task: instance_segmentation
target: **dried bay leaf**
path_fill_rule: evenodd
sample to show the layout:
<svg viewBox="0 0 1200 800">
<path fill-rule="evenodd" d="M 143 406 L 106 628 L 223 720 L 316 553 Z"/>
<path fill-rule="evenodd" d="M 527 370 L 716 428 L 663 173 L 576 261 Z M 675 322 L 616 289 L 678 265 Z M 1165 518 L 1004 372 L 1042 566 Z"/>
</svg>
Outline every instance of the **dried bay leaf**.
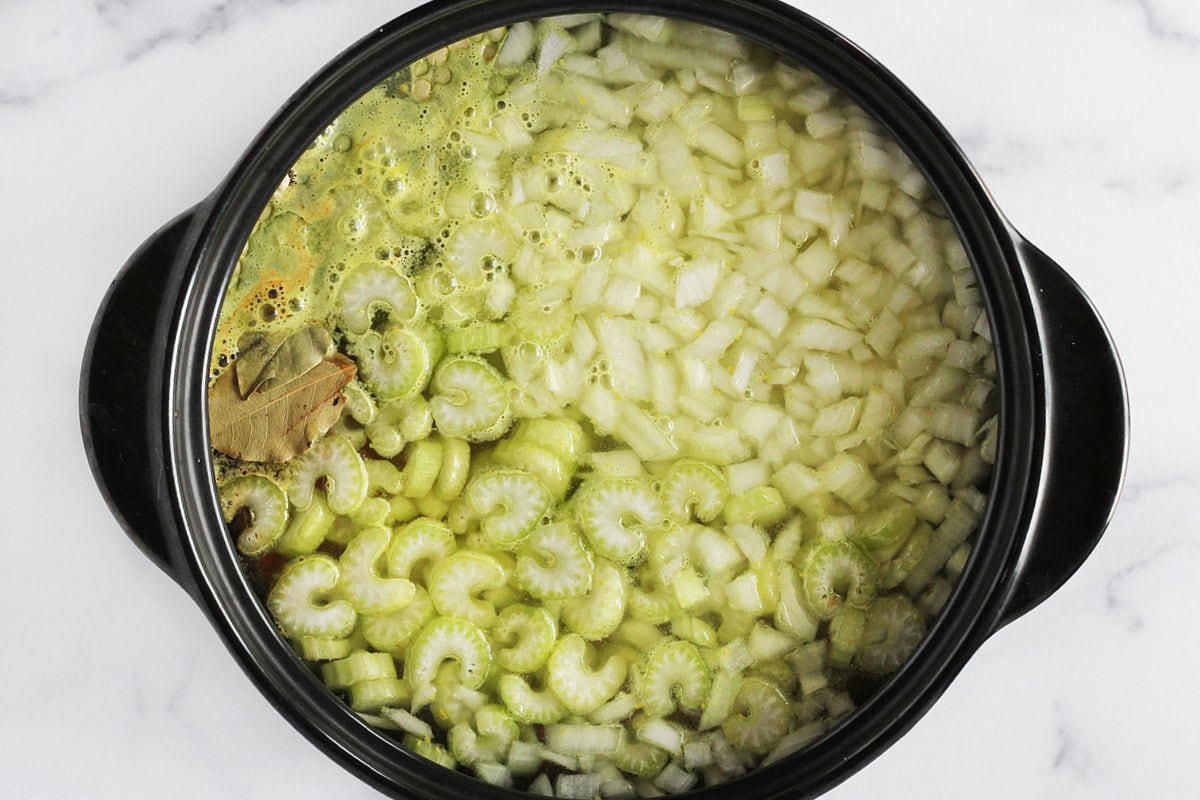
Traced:
<svg viewBox="0 0 1200 800">
<path fill-rule="evenodd" d="M 247 332 L 238 341 L 239 353 L 233 368 L 240 397 L 247 398 L 254 391 L 264 392 L 304 374 L 332 354 L 334 348 L 331 335 L 325 327 L 318 325 L 308 325 L 292 332 L 267 334 Z"/>
<path fill-rule="evenodd" d="M 214 448 L 221 453 L 247 461 L 281 463 L 303 452 L 338 421 L 346 404 L 341 389 L 355 377 L 355 362 L 340 354 L 322 360 L 301 375 L 253 393 L 244 399 L 240 396 L 232 369 L 225 371 L 209 388 L 209 406 L 211 441 Z"/>
</svg>

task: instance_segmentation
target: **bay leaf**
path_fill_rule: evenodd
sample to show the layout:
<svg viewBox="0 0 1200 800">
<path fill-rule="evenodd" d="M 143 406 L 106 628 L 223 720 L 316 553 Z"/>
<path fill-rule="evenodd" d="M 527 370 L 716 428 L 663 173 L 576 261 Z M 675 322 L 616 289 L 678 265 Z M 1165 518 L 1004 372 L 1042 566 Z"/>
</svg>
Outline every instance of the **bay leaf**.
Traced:
<svg viewBox="0 0 1200 800">
<path fill-rule="evenodd" d="M 245 399 L 254 391 L 262 392 L 300 376 L 313 368 L 333 352 L 333 340 L 327 329 L 320 325 L 309 325 L 290 332 L 266 334 L 247 331 L 238 341 L 239 354 L 234 364 L 234 371 L 240 396 Z"/>
<path fill-rule="evenodd" d="M 353 361 L 341 354 L 334 354 L 301 375 L 243 397 L 239 394 L 232 370 L 226 370 L 209 388 L 209 415 L 212 447 L 221 453 L 247 461 L 282 463 L 303 452 L 338 421 L 346 405 L 341 389 L 355 377 L 356 367 Z"/>
</svg>

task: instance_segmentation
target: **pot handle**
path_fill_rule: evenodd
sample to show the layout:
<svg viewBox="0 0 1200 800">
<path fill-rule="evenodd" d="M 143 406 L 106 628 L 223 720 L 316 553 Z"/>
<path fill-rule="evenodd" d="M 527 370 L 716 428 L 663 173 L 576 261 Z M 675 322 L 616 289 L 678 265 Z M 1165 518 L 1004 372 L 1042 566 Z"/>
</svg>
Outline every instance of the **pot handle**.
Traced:
<svg viewBox="0 0 1200 800">
<path fill-rule="evenodd" d="M 1112 339 L 1090 300 L 1065 271 L 1034 245 L 1014 233 L 1014 243 L 1029 284 L 1037 316 L 1045 385 L 1046 428 L 1040 486 L 1026 538 L 1017 564 L 1011 592 L 1000 615 L 999 628 L 1035 607 L 1066 582 L 1094 549 L 1112 517 L 1124 481 L 1129 439 L 1128 399 L 1122 367 Z"/>
<path fill-rule="evenodd" d="M 166 296 L 175 259 L 185 241 L 196 211 L 192 209 L 163 226 L 140 246 L 113 281 L 94 320 L 83 361 L 80 392 L 80 412 L 82 433 L 89 464 L 106 502 L 132 541 L 177 583 L 182 573 L 171 566 L 179 561 L 172 553 L 179 540 L 174 534 L 174 520 L 162 518 L 159 501 L 166 493 L 162 461 L 161 417 L 162 399 L 161 366 L 162 352 L 157 332 L 161 319 L 170 312 Z"/>
</svg>

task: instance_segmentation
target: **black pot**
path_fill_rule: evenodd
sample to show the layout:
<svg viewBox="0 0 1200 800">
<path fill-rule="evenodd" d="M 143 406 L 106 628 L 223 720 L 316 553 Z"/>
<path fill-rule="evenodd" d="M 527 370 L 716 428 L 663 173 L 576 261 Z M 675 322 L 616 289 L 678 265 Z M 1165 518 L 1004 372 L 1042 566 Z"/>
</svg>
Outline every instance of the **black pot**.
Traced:
<svg viewBox="0 0 1200 800">
<path fill-rule="evenodd" d="M 259 689 L 314 744 L 373 786 L 395 797 L 526 797 L 432 765 L 362 722 L 295 657 L 250 587 L 222 521 L 211 465 L 205 390 L 209 353 L 226 282 L 251 228 L 287 169 L 333 117 L 370 87 L 413 59 L 469 34 L 526 18 L 585 10 L 634 11 L 681 17 L 728 29 L 795 60 L 824 76 L 884 124 L 926 174 L 948 208 L 974 264 L 989 312 L 996 349 L 1001 410 L 997 456 L 987 511 L 964 576 L 915 657 L 835 729 L 800 753 L 697 796 L 811 797 L 839 783 L 880 753 L 920 719 L 987 636 L 1047 598 L 1081 565 L 1107 526 L 1121 488 L 1127 452 L 1127 405 L 1122 373 L 1112 342 L 1088 299 L 1062 269 L 1018 234 L 1001 214 L 954 142 L 934 117 L 894 76 L 848 41 L 813 19 L 774 0 L 615 0 L 579 3 L 568 0 L 453 0 L 420 7 L 355 44 L 299 90 L 273 118 L 214 194 L 155 233 L 124 266 L 97 315 L 83 365 L 81 408 L 83 434 L 93 471 L 110 506 L 136 544 L 196 600 Z"/>
</svg>

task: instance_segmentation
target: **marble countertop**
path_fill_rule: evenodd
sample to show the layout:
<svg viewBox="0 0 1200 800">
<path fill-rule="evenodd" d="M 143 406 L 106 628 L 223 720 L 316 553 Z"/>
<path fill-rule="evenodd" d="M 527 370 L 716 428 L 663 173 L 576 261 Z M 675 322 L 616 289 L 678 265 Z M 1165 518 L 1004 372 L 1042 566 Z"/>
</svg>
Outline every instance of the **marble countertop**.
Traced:
<svg viewBox="0 0 1200 800">
<path fill-rule="evenodd" d="M 0 796 L 15 798 L 368 798 L 379 796 L 305 742 L 253 688 L 190 599 L 130 544 L 101 500 L 85 461 L 77 421 L 78 374 L 87 332 L 102 296 L 123 260 L 158 226 L 211 191 L 273 110 L 315 70 L 355 39 L 415 4 L 405 0 L 45 0 L 0 3 L 0 271 L 0 332 L 5 345 L 2 417 L 12 424 L 0 459 L 5 515 L 2 575 L 5 645 L 0 651 Z M 896 72 L 945 121 L 1017 227 L 1071 271 L 1101 309 L 1125 360 L 1133 411 L 1133 443 L 1125 497 L 1106 536 L 1079 573 L 1044 605 L 988 640 L 929 714 L 894 747 L 827 797 L 1188 798 L 1200 783 L 1200 700 L 1195 669 L 1200 660 L 1200 535 L 1194 514 L 1200 505 L 1200 381 L 1189 337 L 1200 287 L 1194 234 L 1200 212 L 1200 6 L 1188 0 L 1017 0 L 1005 2 L 791 0 L 852 38 Z"/>
</svg>

